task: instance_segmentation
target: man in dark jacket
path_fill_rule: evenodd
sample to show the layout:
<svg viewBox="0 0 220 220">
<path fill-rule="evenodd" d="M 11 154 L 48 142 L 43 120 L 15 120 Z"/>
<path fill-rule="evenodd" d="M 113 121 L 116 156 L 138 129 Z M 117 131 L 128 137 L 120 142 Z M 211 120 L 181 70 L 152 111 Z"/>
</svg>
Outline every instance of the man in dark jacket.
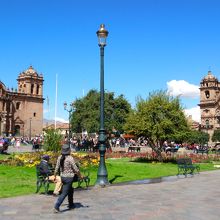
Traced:
<svg viewBox="0 0 220 220">
<path fill-rule="evenodd" d="M 49 155 L 44 155 L 43 154 L 42 159 L 39 165 L 39 169 L 41 174 L 47 177 L 50 181 L 55 183 L 55 188 L 53 194 L 55 195 L 59 195 L 60 190 L 61 192 L 62 184 L 60 176 L 56 176 L 56 180 L 55 177 L 52 172 L 52 171 L 48 162 L 49 162 Z"/>
</svg>

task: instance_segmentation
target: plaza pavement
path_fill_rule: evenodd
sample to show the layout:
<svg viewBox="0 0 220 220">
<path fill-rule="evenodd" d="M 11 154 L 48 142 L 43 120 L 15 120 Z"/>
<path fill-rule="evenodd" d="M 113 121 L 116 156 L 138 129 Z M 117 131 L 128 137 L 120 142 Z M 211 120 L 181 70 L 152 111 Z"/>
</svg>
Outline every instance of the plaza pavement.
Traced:
<svg viewBox="0 0 220 220">
<path fill-rule="evenodd" d="M 7 153 L 19 153 L 30 152 L 34 152 L 36 151 L 32 149 L 32 145 L 28 144 L 29 145 L 23 145 L 18 148 L 11 145 L 8 148 Z M 128 147 L 113 147 L 112 150 L 114 152 L 128 152 Z M 145 153 L 143 152 L 148 152 L 150 153 L 152 151 L 151 148 L 147 147 L 140 146 L 142 147 L 141 148 L 140 152 Z M 72 151 L 75 151 L 73 148 Z"/>
<path fill-rule="evenodd" d="M 30 152 L 34 152 L 33 148 L 32 150 L 32 145 L 30 144 L 26 145 L 23 145 L 19 147 L 17 147 L 10 145 L 8 148 L 7 153 L 10 153 L 8 154 L 13 153 L 17 153 Z"/>
<path fill-rule="evenodd" d="M 98 188 L 92 187 L 87 190 L 76 190 L 74 196 L 74 201 L 77 207 L 72 210 L 67 210 L 67 201 L 65 201 L 61 207 L 61 213 L 53 214 L 53 207 L 56 197 L 36 194 L 11 198 L 6 198 L 0 199 L 0 220 L 38 220 L 51 219 L 98 220 L 169 220 L 220 220 L 220 170 L 215 171 L 204 172 L 186 178 L 182 177 L 179 178 L 175 177 L 163 178 L 162 181 L 153 181 L 159 183 L 145 184 L 149 181 L 144 181 L 139 184 L 130 183 L 118 185 L 113 185 L 103 188 Z"/>
</svg>

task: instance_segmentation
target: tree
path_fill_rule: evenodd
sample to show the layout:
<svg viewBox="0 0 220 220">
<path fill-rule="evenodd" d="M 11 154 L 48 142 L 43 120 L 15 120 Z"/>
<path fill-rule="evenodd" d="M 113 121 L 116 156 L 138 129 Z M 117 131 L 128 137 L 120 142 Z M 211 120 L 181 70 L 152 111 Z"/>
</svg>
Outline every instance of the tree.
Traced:
<svg viewBox="0 0 220 220">
<path fill-rule="evenodd" d="M 149 144 L 152 148 L 157 154 L 160 161 L 162 159 L 161 154 L 163 142 L 167 140 L 181 142 L 185 139 L 189 131 L 189 127 L 178 97 L 176 99 L 165 92 L 167 91 L 156 91 L 149 94 L 146 100 L 142 99 L 141 97 L 137 100 L 136 107 L 130 114 L 124 127 L 125 131 L 129 133 L 133 134 L 137 136 L 143 136 L 147 138 Z"/>
<path fill-rule="evenodd" d="M 201 145 L 207 144 L 209 140 L 209 134 L 205 132 L 201 131 L 194 131 L 196 130 L 192 131 L 187 135 L 186 141 L 192 144 L 193 143 L 195 143 Z"/>
<path fill-rule="evenodd" d="M 75 107 L 75 111 L 71 114 L 71 121 L 72 131 L 79 133 L 85 128 L 89 133 L 99 132 L 100 102 L 100 94 L 95 90 L 90 90 L 86 96 L 82 98 L 78 99 L 74 102 Z M 113 127 L 120 132 L 123 132 L 123 126 L 130 111 L 131 107 L 127 100 L 121 95 L 115 98 L 114 93 L 110 92 L 105 92 L 105 104 L 104 108 L 105 114 L 105 127 L 107 131 L 112 131 Z"/>
<path fill-rule="evenodd" d="M 59 130 L 51 129 L 47 129 L 46 131 L 45 129 L 44 144 L 44 149 L 47 151 L 51 151 L 58 152 L 60 149 L 61 145 L 62 135 Z"/>
<path fill-rule="evenodd" d="M 220 130 L 214 130 L 213 136 L 212 137 L 212 141 L 215 142 L 220 142 Z"/>
</svg>

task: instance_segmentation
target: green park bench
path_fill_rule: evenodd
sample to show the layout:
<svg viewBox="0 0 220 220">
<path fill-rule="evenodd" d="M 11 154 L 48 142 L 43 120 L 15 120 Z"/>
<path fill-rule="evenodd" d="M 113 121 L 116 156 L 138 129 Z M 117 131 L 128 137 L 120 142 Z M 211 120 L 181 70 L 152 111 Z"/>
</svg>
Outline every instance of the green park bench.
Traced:
<svg viewBox="0 0 220 220">
<path fill-rule="evenodd" d="M 38 165 L 40 164 L 36 165 L 36 173 L 37 179 L 36 184 L 37 190 L 36 188 L 36 193 L 38 193 L 41 187 L 44 186 L 45 194 L 48 194 L 49 186 L 50 182 L 48 178 L 48 175 L 42 175 L 40 171 L 40 166 Z"/>
<path fill-rule="evenodd" d="M 82 172 L 83 176 L 82 180 L 81 178 L 80 180 L 79 178 L 75 181 L 78 182 L 78 188 L 82 186 L 80 185 L 84 182 L 86 186 L 86 188 L 88 188 L 90 181 L 90 175 L 89 171 L 86 170 Z"/>
<path fill-rule="evenodd" d="M 192 159 L 190 158 L 179 158 L 175 161 L 177 161 L 178 169 L 178 173 L 177 175 L 183 174 L 183 175 L 187 176 L 187 174 L 189 174 L 193 175 L 195 171 L 196 170 L 198 174 L 200 170 L 200 166 L 196 164 L 194 164 L 192 163 Z"/>
<path fill-rule="evenodd" d="M 200 153 L 205 154 L 203 153 L 208 154 L 209 153 L 209 149 L 207 148 L 198 148 L 200 149 L 196 149 L 195 151 L 197 154 Z"/>
<path fill-rule="evenodd" d="M 36 166 L 36 177 L 37 175 L 36 188 L 37 186 L 36 193 L 38 193 L 39 192 L 41 187 L 44 186 L 45 195 L 46 194 L 48 194 L 49 190 L 49 186 L 51 182 L 48 177 L 48 175 L 42 175 L 40 172 L 39 164 L 37 165 Z M 81 187 L 82 183 L 85 183 L 87 189 L 90 183 L 90 175 L 89 171 L 85 170 L 81 173 L 83 174 L 83 178 L 82 179 L 78 178 L 75 178 L 74 182 L 78 182 L 78 186 L 77 186 L 78 188 Z"/>
</svg>

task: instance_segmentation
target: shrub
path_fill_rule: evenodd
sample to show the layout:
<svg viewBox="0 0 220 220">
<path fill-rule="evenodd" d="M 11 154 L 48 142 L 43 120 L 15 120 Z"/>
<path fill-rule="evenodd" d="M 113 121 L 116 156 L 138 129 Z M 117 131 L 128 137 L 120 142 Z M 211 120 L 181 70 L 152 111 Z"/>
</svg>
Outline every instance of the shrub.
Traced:
<svg viewBox="0 0 220 220">
<path fill-rule="evenodd" d="M 44 148 L 46 151 L 50 151 L 57 152 L 60 150 L 61 146 L 62 135 L 59 130 L 52 129 L 48 129 L 45 131 L 44 144 Z"/>
</svg>

